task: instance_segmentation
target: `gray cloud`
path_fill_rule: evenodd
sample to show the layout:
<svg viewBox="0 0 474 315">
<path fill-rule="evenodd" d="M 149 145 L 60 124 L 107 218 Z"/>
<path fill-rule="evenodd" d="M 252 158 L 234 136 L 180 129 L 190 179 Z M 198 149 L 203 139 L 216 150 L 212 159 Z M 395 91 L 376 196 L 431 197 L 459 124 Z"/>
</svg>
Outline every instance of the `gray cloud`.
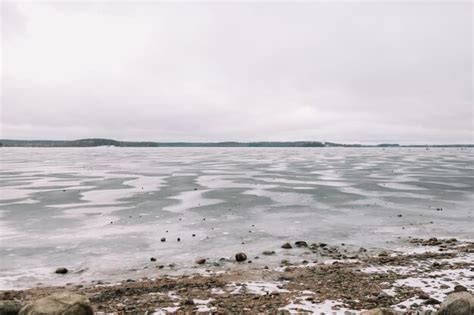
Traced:
<svg viewBox="0 0 474 315">
<path fill-rule="evenodd" d="M 401 2 L 371 3 L 149 3 L 22 3 L 2 2 L 2 58 L 1 138 L 71 139 L 87 137 L 108 137 L 127 140 L 183 141 L 258 140 L 319 140 L 353 142 L 381 142 L 390 141 L 403 143 L 474 142 L 472 88 L 472 3 Z"/>
</svg>

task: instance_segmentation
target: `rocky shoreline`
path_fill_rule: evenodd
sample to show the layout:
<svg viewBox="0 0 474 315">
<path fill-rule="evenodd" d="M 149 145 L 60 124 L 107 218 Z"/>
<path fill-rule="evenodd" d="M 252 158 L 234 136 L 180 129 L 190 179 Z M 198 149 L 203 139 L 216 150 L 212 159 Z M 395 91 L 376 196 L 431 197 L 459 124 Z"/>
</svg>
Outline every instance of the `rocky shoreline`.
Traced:
<svg viewBox="0 0 474 315">
<path fill-rule="evenodd" d="M 32 315 L 42 313 L 41 307 L 73 307 L 74 312 L 68 314 L 89 314 L 93 312 L 98 314 L 193 313 L 214 313 L 218 314 L 233 313 L 276 313 L 281 314 L 310 312 L 320 314 L 434 314 L 474 314 L 474 242 L 432 238 L 430 239 L 406 239 L 407 251 L 367 250 L 363 248 L 351 248 L 342 244 L 338 246 L 302 241 L 291 242 L 279 245 L 286 250 L 303 249 L 306 256 L 314 254 L 315 260 L 290 261 L 284 258 L 276 268 L 248 263 L 250 258 L 276 255 L 274 250 L 264 250 L 257 256 L 251 256 L 247 253 L 235 253 L 235 259 L 226 261 L 242 268 L 214 269 L 216 263 L 200 257 L 195 263 L 203 268 L 203 272 L 191 275 L 171 276 L 161 276 L 154 278 L 129 279 L 116 284 L 98 281 L 88 284 L 71 284 L 61 287 L 40 287 L 24 290 L 0 291 L 0 314 L 4 315 Z M 455 313 L 448 307 L 457 307 Z M 68 271 L 61 269 L 60 274 Z"/>
</svg>

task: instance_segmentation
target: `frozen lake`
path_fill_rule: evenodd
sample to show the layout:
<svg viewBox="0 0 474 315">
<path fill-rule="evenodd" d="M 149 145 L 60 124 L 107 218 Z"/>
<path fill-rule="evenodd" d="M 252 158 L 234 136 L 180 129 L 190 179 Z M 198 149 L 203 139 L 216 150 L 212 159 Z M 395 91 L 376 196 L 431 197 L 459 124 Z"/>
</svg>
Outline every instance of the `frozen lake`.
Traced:
<svg viewBox="0 0 474 315">
<path fill-rule="evenodd" d="M 27 287 L 43 284 L 62 284 L 96 279 L 121 280 L 145 270 L 154 275 L 173 271 L 169 268 L 157 269 L 156 265 L 176 264 L 175 271 L 193 270 L 196 257 L 208 257 L 212 262 L 242 250 L 252 257 L 267 249 L 279 251 L 282 242 L 300 240 L 369 247 L 400 247 L 398 237 L 455 237 L 461 239 L 473 239 L 474 205 L 474 149 L 376 148 L 0 148 L 0 289 Z M 66 276 L 54 274 L 55 267 L 68 267 L 72 272 Z M 150 257 L 156 257 L 157 262 L 151 264 Z"/>
</svg>

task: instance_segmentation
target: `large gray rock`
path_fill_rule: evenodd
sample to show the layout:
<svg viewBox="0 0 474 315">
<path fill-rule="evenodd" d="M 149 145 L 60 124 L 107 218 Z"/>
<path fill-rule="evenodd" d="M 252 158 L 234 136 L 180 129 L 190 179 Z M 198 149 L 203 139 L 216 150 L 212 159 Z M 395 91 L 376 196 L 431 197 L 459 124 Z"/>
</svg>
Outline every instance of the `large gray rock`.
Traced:
<svg viewBox="0 0 474 315">
<path fill-rule="evenodd" d="M 19 312 L 21 308 L 21 304 L 15 301 L 11 300 L 3 300 L 1 301 L 0 302 L 0 315 L 17 315 Z"/>
<path fill-rule="evenodd" d="M 20 310 L 19 315 L 92 315 L 93 311 L 90 302 L 86 296 L 68 292 L 60 292 L 35 301 L 32 303 L 27 305 Z"/>
<path fill-rule="evenodd" d="M 468 292 L 464 291 L 465 292 L 457 292 L 449 294 L 443 302 L 440 307 L 438 314 L 441 315 L 474 315 L 474 296 Z"/>
</svg>

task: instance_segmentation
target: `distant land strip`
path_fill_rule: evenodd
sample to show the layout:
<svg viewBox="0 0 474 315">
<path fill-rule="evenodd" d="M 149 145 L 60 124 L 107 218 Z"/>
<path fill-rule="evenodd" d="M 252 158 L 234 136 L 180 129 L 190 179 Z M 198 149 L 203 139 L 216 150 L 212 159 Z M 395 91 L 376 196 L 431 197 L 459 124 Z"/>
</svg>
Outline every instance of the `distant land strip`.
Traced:
<svg viewBox="0 0 474 315">
<path fill-rule="evenodd" d="M 353 144 L 345 144 L 329 142 L 311 141 L 274 142 L 262 141 L 264 142 L 142 142 L 120 141 L 110 139 L 92 138 L 90 139 L 68 140 L 20 140 L 0 139 L 0 147 L 97 147 L 102 146 L 125 147 L 474 147 L 474 144 L 448 144 L 404 145 L 389 143 L 385 143 L 373 145 Z"/>
</svg>

